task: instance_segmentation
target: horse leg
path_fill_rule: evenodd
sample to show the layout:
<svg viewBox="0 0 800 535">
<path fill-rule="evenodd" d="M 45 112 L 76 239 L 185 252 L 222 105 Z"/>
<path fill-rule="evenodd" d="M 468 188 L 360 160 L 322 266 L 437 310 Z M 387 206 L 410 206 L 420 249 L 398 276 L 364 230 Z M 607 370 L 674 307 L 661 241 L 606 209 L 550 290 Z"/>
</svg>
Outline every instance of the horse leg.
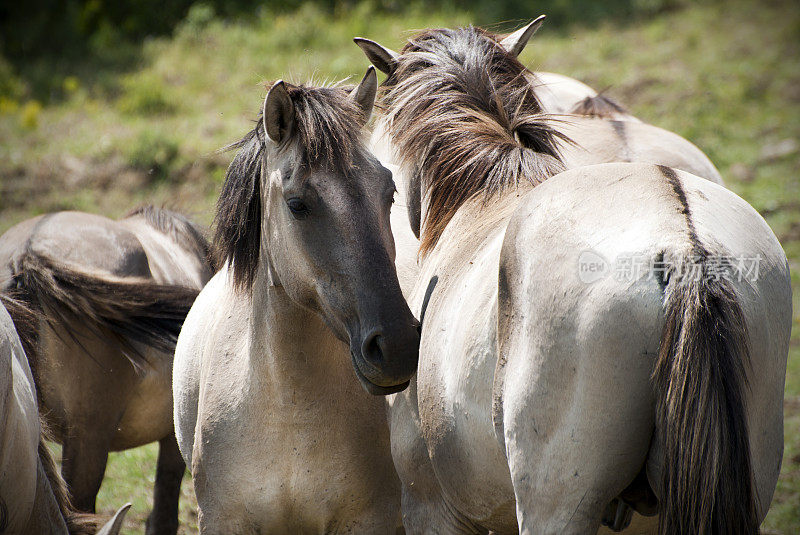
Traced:
<svg viewBox="0 0 800 535">
<path fill-rule="evenodd" d="M 154 492 L 154 505 L 146 523 L 146 535 L 173 535 L 177 533 L 178 525 L 178 506 L 182 479 L 185 471 L 185 465 L 173 433 L 159 441 L 159 451 Z"/>
<path fill-rule="evenodd" d="M 78 428 L 70 431 L 69 435 L 64 438 L 62 454 L 62 475 L 69 489 L 73 504 L 77 510 L 90 513 L 95 513 L 96 497 L 102 483 L 107 463 L 109 447 L 113 433 L 113 429 L 107 433 L 94 435 Z"/>
<path fill-rule="evenodd" d="M 413 377 L 408 388 L 394 397 L 389 412 L 390 420 L 392 457 L 402 485 L 401 504 L 403 526 L 407 535 L 422 534 L 453 535 L 487 533 L 459 515 L 446 503 L 434 471 L 424 439 L 419 428 L 419 415 L 416 403 L 417 395 L 417 380 Z"/>
<path fill-rule="evenodd" d="M 620 359 L 620 366 L 613 369 L 598 369 L 594 365 L 597 351 L 586 359 L 585 370 L 573 372 L 571 392 L 555 393 L 539 396 L 517 390 L 518 380 L 506 389 L 504 400 L 505 439 L 517 506 L 517 516 L 520 533 L 595 533 L 610 502 L 630 484 L 645 463 L 652 432 L 652 400 L 649 392 L 648 370 L 643 366 L 629 374 L 625 372 L 624 359 Z M 541 380 L 543 384 L 558 384 L 545 373 Z M 593 395 L 605 391 L 605 395 Z"/>
<path fill-rule="evenodd" d="M 608 279 L 591 286 L 591 295 L 575 292 L 573 279 L 534 278 L 529 286 L 512 284 L 522 263 L 526 273 L 536 272 L 541 266 L 526 267 L 521 259 L 509 256 L 501 284 L 498 332 L 500 355 L 495 377 L 495 421 L 499 439 L 505 443 L 517 508 L 517 517 L 520 533 L 596 533 L 608 505 L 632 483 L 645 465 L 653 433 L 655 400 L 649 379 L 657 357 L 663 318 L 658 314 L 663 296 L 657 282 L 644 281 L 637 291 L 617 288 L 615 281 Z M 573 264 L 551 268 L 556 272 L 571 273 Z M 544 307 L 539 303 L 558 304 Z"/>
<path fill-rule="evenodd" d="M 517 517 L 521 533 L 595 533 L 607 507 L 635 478 L 645 463 L 652 435 L 654 403 L 649 380 L 654 355 L 642 349 L 648 347 L 646 340 L 634 329 L 621 328 L 619 333 L 610 332 L 607 338 L 594 331 L 586 342 L 578 339 L 576 343 L 547 344 L 548 352 L 527 356 L 509 354 L 503 394 L 503 415 L 504 435 L 517 506 Z M 597 329 L 614 329 L 606 322 Z M 619 322 L 630 328 L 632 322 Z"/>
</svg>

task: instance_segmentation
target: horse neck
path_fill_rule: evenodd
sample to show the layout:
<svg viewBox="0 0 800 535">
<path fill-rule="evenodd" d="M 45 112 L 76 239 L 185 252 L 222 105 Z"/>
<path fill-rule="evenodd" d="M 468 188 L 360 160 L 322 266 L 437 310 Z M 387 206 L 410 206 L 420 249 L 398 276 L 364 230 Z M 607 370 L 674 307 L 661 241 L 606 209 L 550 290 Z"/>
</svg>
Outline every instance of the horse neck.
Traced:
<svg viewBox="0 0 800 535">
<path fill-rule="evenodd" d="M 319 404 L 319 399 L 332 400 L 345 403 L 353 398 L 352 392 L 361 389 L 351 368 L 349 350 L 346 345 L 336 338 L 319 315 L 294 303 L 281 286 L 273 283 L 269 274 L 269 267 L 259 268 L 252 291 L 249 332 L 250 376 L 257 378 L 267 388 L 272 403 L 285 403 L 295 407 L 299 405 L 312 405 L 321 409 L 329 405 Z"/>
<path fill-rule="evenodd" d="M 375 123 L 370 138 L 369 144 L 370 152 L 386 167 L 393 173 L 393 179 L 398 192 L 398 197 L 405 202 L 408 186 L 408 179 L 406 175 L 403 171 L 400 158 L 395 149 L 389 130 L 388 120 L 387 116 L 381 116 Z"/>
</svg>

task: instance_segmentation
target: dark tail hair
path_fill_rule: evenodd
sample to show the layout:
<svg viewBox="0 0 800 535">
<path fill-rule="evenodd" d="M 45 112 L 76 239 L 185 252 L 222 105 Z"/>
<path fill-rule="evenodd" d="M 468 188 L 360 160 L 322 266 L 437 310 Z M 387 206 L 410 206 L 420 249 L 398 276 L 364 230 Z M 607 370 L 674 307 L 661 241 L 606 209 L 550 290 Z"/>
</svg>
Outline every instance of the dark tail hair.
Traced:
<svg viewBox="0 0 800 535">
<path fill-rule="evenodd" d="M 166 352 L 172 352 L 184 320 L 200 290 L 177 285 L 158 284 L 146 279 L 124 279 L 85 273 L 54 262 L 48 258 L 29 252 L 21 260 L 15 277 L 17 288 L 32 307 L 38 310 L 52 326 L 60 325 L 67 326 L 66 331 L 76 342 L 80 343 L 70 326 L 84 326 L 102 335 L 111 335 L 134 366 L 141 369 L 146 363 L 146 357 L 133 344 L 138 343 Z"/>
<path fill-rule="evenodd" d="M 759 526 L 745 410 L 746 370 L 750 358 L 745 318 L 730 281 L 703 276 L 694 281 L 673 273 L 667 286 L 666 321 L 653 378 L 656 396 L 656 422 L 661 454 L 662 478 L 659 483 L 661 500 L 659 534 L 756 534 Z"/>
</svg>

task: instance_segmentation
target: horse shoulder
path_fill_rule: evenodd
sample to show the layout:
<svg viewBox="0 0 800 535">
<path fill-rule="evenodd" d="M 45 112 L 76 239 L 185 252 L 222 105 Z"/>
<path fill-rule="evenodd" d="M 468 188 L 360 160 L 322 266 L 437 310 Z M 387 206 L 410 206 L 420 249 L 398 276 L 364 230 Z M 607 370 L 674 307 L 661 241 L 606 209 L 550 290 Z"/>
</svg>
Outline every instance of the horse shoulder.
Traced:
<svg viewBox="0 0 800 535">
<path fill-rule="evenodd" d="M 179 447 L 188 467 L 192 468 L 192 461 L 198 417 L 203 402 L 201 388 L 203 377 L 212 374 L 226 375 L 226 365 L 217 361 L 214 355 L 226 351 L 225 346 L 246 336 L 247 317 L 242 317 L 243 307 L 235 305 L 245 298 L 236 294 L 230 283 L 227 265 L 209 281 L 196 299 L 185 320 L 176 345 L 173 368 L 173 389 L 175 429 Z"/>
</svg>

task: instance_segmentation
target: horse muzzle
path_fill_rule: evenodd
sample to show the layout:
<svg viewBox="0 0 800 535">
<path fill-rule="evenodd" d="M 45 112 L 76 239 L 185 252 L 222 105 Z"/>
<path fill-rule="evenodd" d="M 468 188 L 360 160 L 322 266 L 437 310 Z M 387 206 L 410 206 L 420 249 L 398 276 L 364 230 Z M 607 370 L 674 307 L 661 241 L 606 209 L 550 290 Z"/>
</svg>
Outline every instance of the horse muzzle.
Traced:
<svg viewBox="0 0 800 535">
<path fill-rule="evenodd" d="M 360 345 L 351 343 L 351 358 L 354 370 L 362 385 L 370 393 L 376 395 L 387 395 L 404 390 L 409 384 L 411 378 L 416 371 L 419 352 L 419 333 L 415 326 L 394 334 L 386 337 L 380 329 L 374 329 L 365 337 Z"/>
</svg>

